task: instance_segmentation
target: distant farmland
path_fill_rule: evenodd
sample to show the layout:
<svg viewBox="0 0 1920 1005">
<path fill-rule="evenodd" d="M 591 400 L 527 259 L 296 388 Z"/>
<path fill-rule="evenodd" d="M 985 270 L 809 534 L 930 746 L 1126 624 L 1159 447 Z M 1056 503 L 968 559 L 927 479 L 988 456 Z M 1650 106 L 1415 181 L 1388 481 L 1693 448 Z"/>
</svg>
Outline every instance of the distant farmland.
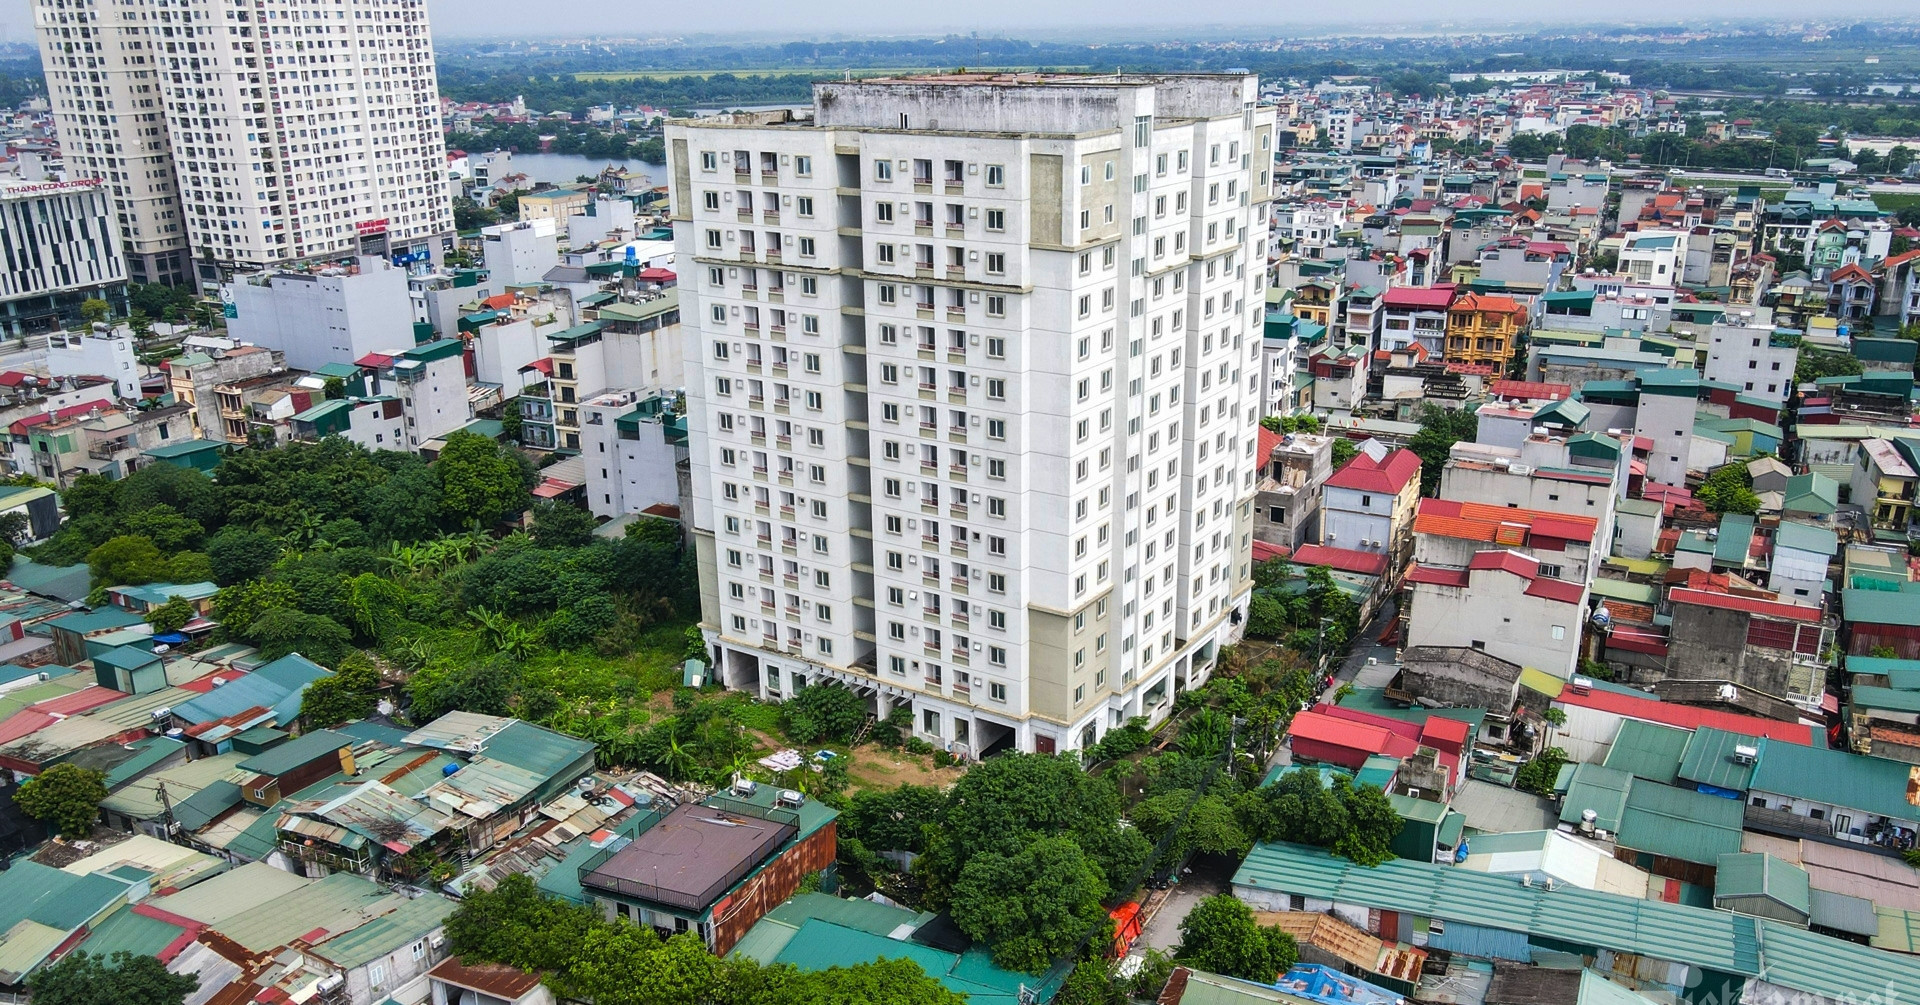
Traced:
<svg viewBox="0 0 1920 1005">
<path fill-rule="evenodd" d="M 582 81 L 622 82 L 639 80 L 658 81 L 690 77 L 703 79 L 724 75 L 746 78 L 758 78 L 797 75 L 817 79 L 836 77 L 846 74 L 849 70 L 824 67 L 756 68 L 750 69 L 593 71 L 579 72 L 570 75 Z M 921 74 L 953 71 L 953 67 L 918 66 L 914 67 L 857 67 L 850 70 L 853 77 L 870 77 Z M 1080 72 L 1090 69 L 1086 66 L 1020 67 L 998 66 L 974 67 L 965 67 L 970 72 L 990 72 L 994 73 L 1047 71 L 1052 72 Z"/>
</svg>

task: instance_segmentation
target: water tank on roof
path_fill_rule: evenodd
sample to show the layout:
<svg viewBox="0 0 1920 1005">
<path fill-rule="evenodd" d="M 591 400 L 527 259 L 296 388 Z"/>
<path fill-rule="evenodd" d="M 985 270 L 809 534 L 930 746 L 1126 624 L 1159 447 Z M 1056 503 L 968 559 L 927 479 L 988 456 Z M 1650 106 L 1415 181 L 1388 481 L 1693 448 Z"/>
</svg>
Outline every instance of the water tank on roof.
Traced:
<svg viewBox="0 0 1920 1005">
<path fill-rule="evenodd" d="M 442 771 L 443 777 L 448 777 L 460 771 L 461 765 L 457 763 L 449 763 L 443 767 Z"/>
</svg>

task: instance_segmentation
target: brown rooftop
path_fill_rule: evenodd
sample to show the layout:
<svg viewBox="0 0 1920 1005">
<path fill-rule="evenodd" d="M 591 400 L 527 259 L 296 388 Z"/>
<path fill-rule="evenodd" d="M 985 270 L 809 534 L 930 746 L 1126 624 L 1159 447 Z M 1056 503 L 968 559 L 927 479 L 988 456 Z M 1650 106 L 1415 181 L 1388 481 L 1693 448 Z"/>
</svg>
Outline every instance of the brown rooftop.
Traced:
<svg viewBox="0 0 1920 1005">
<path fill-rule="evenodd" d="M 702 911 L 799 833 L 796 824 L 731 813 L 706 805 L 688 804 L 678 807 L 656 824 L 640 833 L 632 842 L 580 878 L 585 887 L 695 912 Z"/>
<path fill-rule="evenodd" d="M 527 972 L 508 965 L 484 962 L 467 963 L 460 957 L 451 957 L 432 968 L 428 973 L 431 978 L 484 994 L 513 1001 L 540 985 L 541 975 Z"/>
</svg>

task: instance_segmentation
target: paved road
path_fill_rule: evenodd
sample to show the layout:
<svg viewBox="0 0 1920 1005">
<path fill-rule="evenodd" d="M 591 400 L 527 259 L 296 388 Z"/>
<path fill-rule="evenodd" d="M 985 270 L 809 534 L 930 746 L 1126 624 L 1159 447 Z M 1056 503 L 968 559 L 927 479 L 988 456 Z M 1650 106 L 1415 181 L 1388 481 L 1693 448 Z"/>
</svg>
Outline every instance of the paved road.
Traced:
<svg viewBox="0 0 1920 1005">
<path fill-rule="evenodd" d="M 1180 942 L 1179 924 L 1202 899 L 1228 890 L 1231 878 L 1231 870 L 1223 867 L 1220 859 L 1206 857 L 1196 859 L 1193 872 L 1185 876 L 1169 893 L 1168 899 L 1144 928 L 1135 946 L 1172 951 Z"/>
</svg>

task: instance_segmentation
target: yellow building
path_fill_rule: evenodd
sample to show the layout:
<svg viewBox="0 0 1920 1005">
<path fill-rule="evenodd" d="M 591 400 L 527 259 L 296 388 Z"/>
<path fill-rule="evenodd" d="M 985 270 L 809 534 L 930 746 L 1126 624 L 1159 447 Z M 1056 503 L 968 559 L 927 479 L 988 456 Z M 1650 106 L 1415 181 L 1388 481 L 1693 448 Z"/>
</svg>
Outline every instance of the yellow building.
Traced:
<svg viewBox="0 0 1920 1005">
<path fill-rule="evenodd" d="M 1294 291 L 1294 297 L 1289 306 L 1296 317 L 1330 328 L 1333 324 L 1334 311 L 1340 287 L 1337 283 L 1329 280 L 1314 280 L 1304 283 Z"/>
<path fill-rule="evenodd" d="M 1449 362 L 1485 363 L 1495 366 L 1498 373 L 1505 372 L 1517 348 L 1518 340 L 1527 325 L 1528 309 L 1512 298 L 1469 293 L 1456 300 L 1450 307 L 1444 357 Z"/>
</svg>

